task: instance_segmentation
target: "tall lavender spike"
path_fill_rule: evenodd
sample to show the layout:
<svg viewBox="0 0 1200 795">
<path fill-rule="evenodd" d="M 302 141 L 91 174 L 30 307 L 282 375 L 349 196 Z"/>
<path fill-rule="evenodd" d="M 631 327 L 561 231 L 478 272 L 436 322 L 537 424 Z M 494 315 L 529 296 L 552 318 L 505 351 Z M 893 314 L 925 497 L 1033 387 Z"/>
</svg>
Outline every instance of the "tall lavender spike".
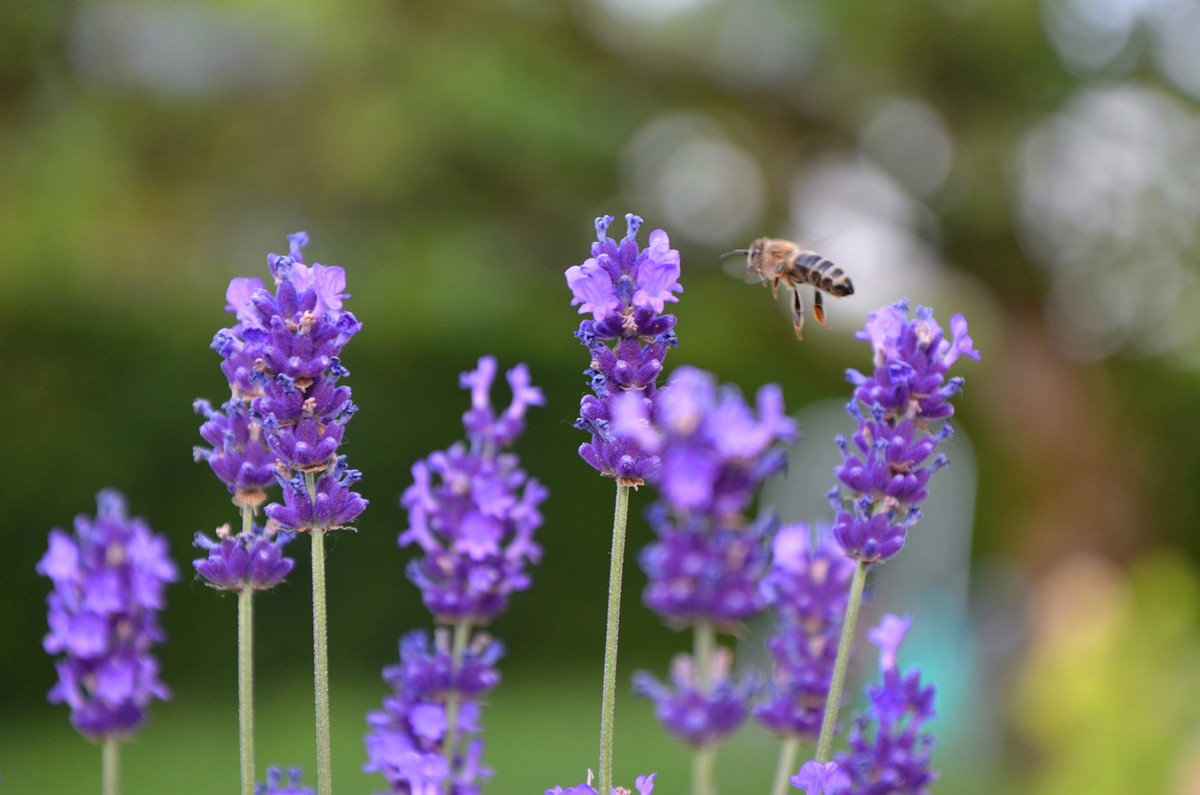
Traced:
<svg viewBox="0 0 1200 795">
<path fill-rule="evenodd" d="M 469 445 L 458 443 L 413 465 L 414 483 L 405 490 L 401 502 L 408 512 L 410 526 L 397 538 L 400 546 L 418 545 L 425 554 L 408 565 L 407 575 L 421 590 L 425 605 L 439 621 L 452 624 L 466 619 L 473 625 L 485 625 L 506 608 L 510 594 L 530 586 L 526 563 L 539 561 L 542 549 L 532 538 L 543 519 L 537 507 L 548 495 L 547 489 L 520 469 L 518 457 L 503 450 L 522 433 L 526 408 L 545 404 L 541 390 L 530 385 L 527 367 L 520 363 L 506 374 L 513 395 L 510 405 L 498 415 L 491 408 L 489 393 L 496 371 L 496 359 L 483 356 L 476 369 L 460 376 L 460 385 L 472 392 L 472 405 L 463 418 Z"/>
<path fill-rule="evenodd" d="M 651 233 L 648 247 L 642 250 L 636 238 L 643 219 L 633 214 L 626 214 L 627 234 L 619 243 L 607 235 L 613 216 L 601 216 L 594 221 L 598 240 L 591 247 L 592 256 L 583 263 L 567 269 L 565 276 L 580 314 L 591 314 L 593 319 L 582 321 L 575 335 L 589 351 L 592 360 L 584 373 L 594 394 L 583 397 L 575 427 L 591 434 L 591 441 L 579 447 L 581 457 L 604 476 L 613 478 L 617 484 L 611 547 L 603 672 L 598 785 L 603 792 L 612 782 L 619 617 L 630 488 L 637 488 L 659 467 L 659 457 L 642 450 L 634 437 L 614 435 L 611 426 L 613 401 L 618 396 L 636 393 L 651 402 L 666 354 L 677 342 L 673 329 L 677 318 L 663 313 L 666 303 L 678 301 L 680 260 L 663 229 Z"/>
<path fill-rule="evenodd" d="M 951 320 L 952 335 L 948 340 L 929 309 L 920 306 L 912 319 L 906 301 L 873 312 L 857 338 L 870 341 L 874 350 L 875 370 L 870 376 L 848 369 L 847 376 L 856 389 L 848 411 L 858 422 L 858 429 L 850 440 L 840 436 L 837 441 L 845 461 L 834 471 L 840 484 L 830 493 L 837 515 L 833 534 L 849 556 L 867 563 L 879 563 L 897 554 L 904 545 L 908 530 L 919 518 L 918 504 L 927 496 L 926 487 L 932 473 L 948 463 L 943 456 L 933 457 L 937 445 L 952 433 L 949 425 L 934 433 L 928 424 L 954 414 L 950 398 L 962 390 L 962 378 L 946 378 L 948 370 L 962 355 L 979 360 L 963 316 L 955 315 Z"/>
<path fill-rule="evenodd" d="M 868 688 L 868 708 L 856 718 L 849 734 L 849 752 L 838 756 L 837 766 L 852 779 L 847 795 L 881 795 L 898 792 L 926 795 L 938 774 L 931 766 L 931 752 L 936 741 L 923 725 L 934 717 L 935 686 L 922 684 L 920 671 L 915 668 L 903 674 L 897 664 L 897 652 L 911 624 L 912 618 L 885 615 L 878 626 L 868 633 L 869 640 L 879 648 L 882 683 Z"/>
<path fill-rule="evenodd" d="M 540 560 L 541 549 L 532 537 L 543 521 L 538 507 L 549 493 L 521 469 L 518 457 L 507 449 L 523 431 L 527 408 L 545 404 L 541 390 L 531 384 L 527 366 L 519 364 L 505 374 L 513 396 L 507 408 L 497 414 L 492 405 L 490 391 L 498 369 L 494 356 L 480 358 L 475 369 L 461 374 L 459 384 L 471 394 L 471 406 L 462 418 L 468 441 L 432 454 L 412 467 L 414 483 L 405 490 L 400 503 L 408 510 L 409 526 L 397 539 L 401 547 L 416 545 L 424 554 L 408 563 L 407 577 L 420 588 L 424 602 L 437 621 L 454 628 L 439 627 L 431 637 L 421 630 L 407 634 L 400 642 L 400 664 L 386 668 L 383 676 L 394 692 L 384 699 L 382 710 L 367 714 L 370 731 L 364 739 L 368 758 L 363 770 L 382 773 L 393 792 L 438 795 L 476 795 L 491 771 L 482 764 L 482 699 L 500 680 L 495 664 L 504 651 L 501 643 L 474 629 L 485 626 L 507 607 L 510 595 L 531 586 L 527 566 Z"/>
<path fill-rule="evenodd" d="M 480 731 L 481 701 L 500 681 L 494 665 L 503 653 L 503 645 L 480 633 L 455 661 L 449 632 L 438 630 L 431 643 L 427 632 L 419 630 L 407 634 L 400 642 L 400 664 L 384 668 L 383 677 L 394 692 L 383 700 L 383 709 L 366 715 L 370 731 L 363 740 L 369 758 L 363 770 L 383 774 L 393 793 L 449 793 L 453 795 L 474 795 L 492 774 L 482 763 L 483 741 L 476 736 Z M 446 739 L 453 738 L 454 750 L 446 754 Z M 458 747 L 463 738 L 470 738 L 462 749 Z"/>
<path fill-rule="evenodd" d="M 857 616 L 869 567 L 895 556 L 906 543 L 908 530 L 920 519 L 919 503 L 927 497 L 926 486 L 932 473 L 949 462 L 941 454 L 929 460 L 939 443 L 952 433 L 948 424 L 935 432 L 928 423 L 949 418 L 954 410 L 948 399 L 962 391 L 963 378 L 946 378 L 949 368 L 963 356 L 980 359 L 962 314 L 951 317 L 949 339 L 928 308 L 918 307 L 913 319 L 906 301 L 872 312 L 858 338 L 872 343 L 875 369 L 870 376 L 848 369 L 847 378 L 855 386 L 854 399 L 846 409 L 859 422 L 852 444 L 842 436 L 836 439 L 845 460 L 834 472 L 840 483 L 828 494 L 837 514 L 833 532 L 837 541 L 856 564 L 816 757 L 822 764 L 830 761 L 833 737 Z"/>
<path fill-rule="evenodd" d="M 310 534 L 312 542 L 314 677 L 316 724 L 317 788 L 320 795 L 332 795 L 332 777 L 324 554 L 324 537 L 329 531 L 346 528 L 368 504 L 352 487 L 361 477 L 338 452 L 345 426 L 357 411 L 348 386 L 339 382 L 350 374 L 339 358 L 343 348 L 363 326 L 344 306 L 346 279 L 343 268 L 304 263 L 302 251 L 309 239 L 304 231 L 289 235 L 289 254 L 269 254 L 266 260 L 274 282 L 274 292 L 268 291 L 257 277 L 232 279 L 226 294 L 228 310 L 235 314 L 237 323 L 217 333 L 211 346 L 225 359 L 222 366 L 236 398 L 250 402 L 250 418 L 263 429 L 268 450 L 275 456 L 276 476 L 283 488 L 283 501 L 270 504 L 263 511 L 281 529 Z M 244 532 L 250 532 L 249 517 L 243 519 Z M 247 786 L 244 766 L 243 789 Z"/>
<path fill-rule="evenodd" d="M 770 597 L 777 623 L 776 630 L 766 643 L 774 664 L 766 701 L 754 709 L 756 719 L 775 734 L 814 745 L 819 735 L 837 653 L 838 640 L 847 607 L 848 588 L 856 565 L 833 542 L 827 531 L 814 534 L 805 523 L 783 526 L 774 537 L 771 569 L 763 583 L 764 589 Z"/>
<path fill-rule="evenodd" d="M 290 254 L 268 256 L 268 265 L 274 278 L 275 292 L 268 291 L 257 278 L 236 278 L 229 284 L 227 309 L 235 314 L 238 323 L 217 333 L 212 345 L 225 360 L 222 366 L 236 395 L 250 400 L 250 418 L 264 430 L 264 439 L 277 465 L 276 477 L 284 488 L 284 504 L 274 503 L 266 507 L 266 514 L 286 529 L 299 532 L 324 531 L 345 527 L 366 508 L 366 501 L 350 488 L 360 475 L 349 467 L 337 453 L 346 425 L 357 411 L 348 386 L 339 382 L 350 373 L 339 360 L 343 347 L 363 326 L 350 312 L 343 309 L 346 280 L 342 267 L 304 264 L 302 253 L 307 234 L 289 235 Z"/>
<path fill-rule="evenodd" d="M 645 673 L 634 674 L 637 691 L 656 700 L 656 713 L 665 729 L 693 748 L 693 791 L 702 794 L 713 791 L 713 751 L 739 726 L 749 711 L 748 698 L 757 688 L 757 680 L 732 681 L 730 652 L 716 644 L 716 632 L 733 632 L 768 605 L 760 583 L 768 568 L 767 544 L 778 523 L 770 511 L 751 521 L 745 515 L 760 484 L 786 464 L 781 444 L 795 440 L 796 424 L 785 415 L 781 390 L 773 384 L 759 390 L 753 410 L 735 388 L 719 386 L 712 374 L 686 367 L 677 369 L 652 402 L 629 392 L 614 400 L 612 429 L 616 437 L 631 439 L 662 462 L 650 478 L 661 499 L 647 514 L 658 538 L 638 558 L 649 579 L 642 599 L 671 625 L 693 627 L 694 653 L 676 658 L 669 687 Z"/>
<path fill-rule="evenodd" d="M 49 535 L 49 549 L 37 565 L 37 572 L 51 579 L 54 588 L 48 598 L 50 631 L 42 642 L 47 653 L 61 656 L 56 664 L 59 680 L 47 695 L 52 703 L 65 703 L 71 708 L 71 721 L 77 730 L 93 740 L 118 740 L 134 732 L 144 721 L 151 701 L 170 698 L 170 690 L 158 679 L 158 664 L 150 649 L 165 638 L 157 616 L 165 606 L 164 593 L 166 584 L 177 580 L 177 569 L 168 556 L 167 543 L 141 519 L 127 516 L 124 498 L 113 489 L 99 492 L 97 517 L 77 516 L 73 537 L 55 528 Z"/>
<path fill-rule="evenodd" d="M 678 344 L 673 330 L 677 318 L 663 312 L 666 303 L 678 301 L 680 266 L 679 251 L 670 248 L 668 236 L 662 229 L 651 233 L 648 247 L 641 249 L 635 238 L 643 220 L 634 214 L 627 214 L 627 235 L 618 242 L 606 235 L 613 216 L 596 218 L 597 242 L 591 245 L 592 257 L 566 271 L 566 280 L 573 294 L 572 305 L 578 305 L 580 314 L 590 313 L 593 319 L 582 321 L 575 335 L 591 354 L 591 364 L 584 373 L 594 394 L 583 398 L 576 427 L 590 433 L 593 439 L 580 447 L 579 453 L 592 468 L 627 485 L 638 485 L 657 468 L 658 458 L 641 450 L 635 439 L 614 436 L 610 428 L 612 401 L 619 394 L 634 392 L 651 401 L 668 349 Z"/>
</svg>

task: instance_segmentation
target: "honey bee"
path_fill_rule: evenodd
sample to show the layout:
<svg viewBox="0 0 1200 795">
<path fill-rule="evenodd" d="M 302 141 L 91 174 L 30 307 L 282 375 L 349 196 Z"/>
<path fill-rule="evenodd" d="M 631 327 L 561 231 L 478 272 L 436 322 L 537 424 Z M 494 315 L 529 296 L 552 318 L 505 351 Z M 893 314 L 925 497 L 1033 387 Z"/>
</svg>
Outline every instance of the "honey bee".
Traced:
<svg viewBox="0 0 1200 795">
<path fill-rule="evenodd" d="M 792 305 L 793 323 L 798 341 L 803 338 L 804 310 L 799 287 L 807 284 L 814 288 L 814 317 L 822 326 L 826 325 L 823 292 L 839 298 L 854 294 L 853 284 L 846 273 L 827 259 L 790 241 L 763 237 L 754 241 L 748 249 L 733 250 L 721 256 L 723 258 L 744 253 L 747 257 L 746 275 L 769 286 L 775 298 L 781 282 L 793 292 Z"/>
</svg>

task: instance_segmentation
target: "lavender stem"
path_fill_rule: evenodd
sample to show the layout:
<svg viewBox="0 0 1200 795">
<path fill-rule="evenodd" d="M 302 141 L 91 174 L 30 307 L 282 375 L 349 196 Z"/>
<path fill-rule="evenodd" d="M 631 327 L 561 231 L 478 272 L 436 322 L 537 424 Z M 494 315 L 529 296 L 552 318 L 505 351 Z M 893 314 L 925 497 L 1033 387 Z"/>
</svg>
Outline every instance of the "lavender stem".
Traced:
<svg viewBox="0 0 1200 795">
<path fill-rule="evenodd" d="M 110 736 L 104 739 L 102 743 L 102 795 L 119 795 L 119 741 Z"/>
<path fill-rule="evenodd" d="M 840 706 L 854 633 L 863 593 L 868 566 L 867 562 L 859 560 L 856 564 L 854 575 L 851 584 L 849 597 L 836 660 L 822 723 L 822 727 L 817 747 L 816 760 L 822 763 L 830 761 L 832 753 L 832 742 L 838 713 Z"/>
<path fill-rule="evenodd" d="M 241 789 L 242 795 L 253 795 L 255 784 L 253 687 L 253 588 L 246 588 L 238 592 L 238 668 Z M 250 505 L 242 504 L 242 533 L 252 532 L 253 509 Z"/>
<path fill-rule="evenodd" d="M 442 757 L 452 764 L 456 756 L 459 739 L 458 730 L 458 713 L 461 701 L 459 692 L 455 689 L 451 689 L 447 697 L 446 709 L 445 713 L 447 726 L 442 746 Z M 455 624 L 451 652 L 451 676 L 456 676 L 461 670 L 463 658 L 471 633 L 471 623 L 469 619 L 463 619 Z M 442 791 L 449 793 L 453 785 L 453 776 L 447 776 L 442 782 Z"/>
<path fill-rule="evenodd" d="M 618 636 L 624 552 L 629 502 L 629 486 L 621 484 L 618 480 L 617 486 L 613 526 L 603 676 L 600 755 L 597 792 L 606 793 L 610 791 L 612 782 Z"/>
<path fill-rule="evenodd" d="M 238 593 L 238 658 L 239 722 L 241 789 L 242 795 L 253 795 L 255 783 L 253 685 L 253 589 L 247 588 Z"/>
<path fill-rule="evenodd" d="M 775 777 L 770 795 L 786 795 L 790 783 L 789 779 L 796 769 L 796 759 L 800 744 L 798 738 L 789 735 L 781 744 Z"/>
<path fill-rule="evenodd" d="M 700 620 L 693 628 L 693 658 L 695 667 L 697 688 L 706 696 L 711 693 L 713 682 L 714 655 L 716 648 L 716 634 L 713 624 L 708 621 Z M 716 791 L 714 774 L 715 764 L 715 744 L 707 744 L 693 751 L 692 778 L 694 795 L 715 795 Z"/>
<path fill-rule="evenodd" d="M 325 532 L 324 528 L 312 528 L 310 534 L 312 538 L 313 610 L 314 658 L 314 681 L 316 716 L 316 750 L 318 795 L 332 795 L 331 746 L 331 733 L 327 636 L 325 601 L 324 541 Z"/>
</svg>

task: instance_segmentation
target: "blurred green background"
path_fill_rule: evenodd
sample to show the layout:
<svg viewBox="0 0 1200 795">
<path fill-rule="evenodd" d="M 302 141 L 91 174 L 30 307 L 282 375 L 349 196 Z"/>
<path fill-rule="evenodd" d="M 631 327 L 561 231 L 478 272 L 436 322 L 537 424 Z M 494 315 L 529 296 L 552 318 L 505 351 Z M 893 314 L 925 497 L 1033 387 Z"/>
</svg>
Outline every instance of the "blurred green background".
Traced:
<svg viewBox="0 0 1200 795">
<path fill-rule="evenodd" d="M 345 267 L 362 331 L 343 354 L 359 411 L 343 447 L 371 504 L 354 533 L 336 536 L 329 550 L 334 755 L 339 792 L 372 792 L 382 780 L 361 773 L 363 717 L 386 693 L 379 676 L 405 630 L 429 624 L 394 542 L 406 522 L 397 502 L 415 460 L 458 439 L 466 398 L 455 377 L 490 352 L 506 367 L 524 360 L 548 396 L 520 448 L 526 468 L 551 487 L 535 584 L 493 628 L 508 644 L 503 683 L 484 715 L 493 792 L 516 795 L 579 782 L 595 764 L 601 645 L 612 488 L 577 458 L 576 412 L 586 364 L 562 271 L 586 258 L 595 215 L 638 212 L 682 251 L 681 346 L 666 363 L 702 366 L 749 391 L 776 380 L 807 429 L 788 476 L 766 491 L 788 519 L 828 520 L 834 433 L 847 430 L 845 367 L 868 368 L 869 350 L 852 336 L 870 310 L 903 297 L 969 318 L 983 363 L 966 362 L 952 457 L 907 550 L 881 571 L 872 610 L 915 613 L 915 632 L 902 657 L 939 683 L 940 793 L 1200 793 L 1200 414 L 1200 2 L 1190 0 L 506 0 L 448 3 L 363 0 L 0 3 L 0 411 L 6 472 L 0 502 L 8 546 L 0 562 L 0 792 L 53 793 L 94 790 L 100 755 L 70 729 L 65 707 L 45 704 L 54 668 L 40 647 L 48 582 L 33 574 L 49 529 L 95 509 L 94 492 L 112 485 L 170 541 L 184 581 L 170 590 L 162 668 L 176 699 L 158 706 L 123 760 L 127 793 L 236 791 L 234 605 L 190 579 L 191 536 L 235 518 L 224 488 L 190 453 L 198 439 L 192 399 L 226 396 L 211 336 L 228 323 L 223 294 L 231 276 L 266 276 L 265 253 L 286 250 L 286 233 L 309 231 L 308 259 Z M 259 599 L 259 764 L 302 765 L 313 780 L 307 547 L 296 543 L 297 569 L 284 587 Z M 804 240 L 853 276 L 858 294 L 829 304 L 830 326 L 795 342 L 783 307 L 724 268 L 718 255 L 763 234 Z M 687 757 L 653 725 L 649 703 L 627 699 L 618 712 L 617 780 L 659 769 L 659 792 L 686 793 Z M 629 566 L 621 669 L 665 671 L 670 654 L 688 644 L 640 607 L 641 572 Z M 775 752 L 770 737 L 750 727 L 718 759 L 723 792 L 765 792 Z M 635 494 L 630 551 L 650 539 Z M 753 660 L 764 628 L 755 626 L 738 653 Z"/>
</svg>

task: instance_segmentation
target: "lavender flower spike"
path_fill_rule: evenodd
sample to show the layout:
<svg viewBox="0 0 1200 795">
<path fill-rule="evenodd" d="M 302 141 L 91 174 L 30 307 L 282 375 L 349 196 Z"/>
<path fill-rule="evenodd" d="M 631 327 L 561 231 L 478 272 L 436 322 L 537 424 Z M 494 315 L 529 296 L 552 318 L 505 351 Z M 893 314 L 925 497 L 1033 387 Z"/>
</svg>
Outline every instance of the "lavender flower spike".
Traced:
<svg viewBox="0 0 1200 795">
<path fill-rule="evenodd" d="M 343 268 L 304 263 L 301 250 L 308 240 L 303 232 L 289 236 L 289 254 L 267 256 L 276 291 L 270 293 L 258 279 L 233 279 L 227 292 L 228 308 L 239 322 L 217 334 L 212 345 L 224 359 L 222 367 L 237 398 L 250 401 L 250 419 L 266 432 L 262 435 L 279 470 L 276 475 L 284 488 L 284 505 L 272 504 L 265 511 L 284 528 L 302 532 L 343 528 L 361 513 L 367 502 L 347 488 L 358 479 L 358 472 L 347 469 L 338 451 L 346 426 L 357 410 L 347 386 L 339 382 L 350 374 L 340 360 L 343 347 L 363 326 L 344 306 L 346 280 Z"/>
<path fill-rule="evenodd" d="M 657 229 L 650 236 L 650 245 L 642 250 L 635 239 L 643 219 L 631 214 L 626 216 L 628 234 L 618 243 L 606 235 L 613 216 L 596 218 L 598 242 L 592 245 L 592 256 L 581 265 L 568 268 L 565 276 L 580 314 L 592 314 L 592 319 L 583 321 L 575 335 L 589 351 L 592 360 L 584 373 L 594 394 L 583 397 L 575 426 L 591 434 L 591 441 L 580 446 L 580 457 L 604 475 L 615 478 L 623 485 L 639 485 L 659 466 L 657 457 L 641 450 L 633 437 L 616 438 L 609 430 L 613 397 L 632 391 L 652 402 L 656 384 L 669 348 L 678 344 L 673 330 L 677 318 L 663 313 L 666 303 L 678 301 L 680 265 L 679 252 L 671 248 L 666 232 Z"/>
<path fill-rule="evenodd" d="M 164 638 L 157 616 L 164 607 L 164 585 L 177 579 L 177 569 L 168 557 L 166 540 L 154 534 L 141 518 L 128 518 L 122 495 L 110 489 L 99 493 L 96 519 L 81 515 L 76 518 L 73 537 L 55 528 L 49 535 L 49 549 L 37 565 L 38 573 L 50 578 L 54 588 L 48 598 L 50 631 L 42 643 L 48 653 L 61 656 L 57 663 L 58 682 L 47 695 L 51 703 L 66 703 L 71 709 L 71 721 L 78 731 L 94 740 L 120 739 L 141 725 L 151 700 L 170 698 L 169 690 L 158 678 L 158 664 L 150 649 Z"/>
<path fill-rule="evenodd" d="M 870 377 L 850 369 L 848 378 L 854 386 L 854 400 L 846 409 L 858 422 L 857 432 L 849 439 L 840 436 L 837 440 L 844 462 L 834 470 L 840 484 L 830 493 L 837 515 L 833 533 L 848 555 L 866 563 L 882 562 L 898 553 L 906 541 L 908 529 L 920 518 L 918 505 L 927 497 L 927 486 L 933 472 L 947 464 L 946 457 L 934 454 L 938 445 L 952 434 L 949 424 L 934 432 L 929 423 L 950 417 L 954 410 L 949 399 L 962 390 L 962 378 L 946 378 L 949 368 L 962 356 L 979 359 L 963 317 L 955 314 L 951 322 L 952 337 L 948 340 L 929 309 L 920 306 L 911 319 L 906 301 L 873 312 L 857 338 L 872 342 L 876 368 Z"/>
<path fill-rule="evenodd" d="M 914 669 L 905 674 L 901 673 L 896 660 L 897 651 L 911 623 L 911 619 L 885 615 L 878 627 L 868 633 L 868 638 L 879 648 L 882 683 L 868 689 L 869 706 L 866 713 L 856 718 L 849 735 L 849 753 L 838 756 L 837 765 L 850 776 L 851 786 L 847 791 L 853 795 L 882 795 L 899 792 L 927 795 L 938 774 L 931 767 L 931 753 L 935 738 L 924 729 L 924 724 L 934 717 L 935 687 L 922 684 L 919 670 Z"/>
<path fill-rule="evenodd" d="M 719 646 L 710 661 L 709 682 L 698 681 L 695 660 L 689 655 L 681 654 L 672 659 L 670 684 L 662 683 L 646 671 L 635 672 L 633 679 L 635 694 L 651 697 L 655 703 L 655 716 L 664 729 L 693 750 L 713 747 L 728 738 L 740 727 L 747 715 L 749 698 L 759 689 L 759 680 L 751 675 L 735 680 L 731 674 L 733 654 L 727 649 Z"/>
<path fill-rule="evenodd" d="M 707 516 L 719 522 L 737 521 L 752 499 L 755 491 L 765 479 L 783 468 L 787 460 L 779 444 L 796 441 L 796 423 L 784 413 L 782 393 L 777 384 L 763 386 L 756 396 L 756 413 L 733 386 L 718 386 L 713 374 L 691 367 L 679 367 L 651 402 L 635 393 L 625 393 L 613 401 L 612 433 L 619 438 L 632 440 L 661 459 L 661 469 L 652 480 L 676 516 Z"/>
<path fill-rule="evenodd" d="M 848 371 L 848 379 L 857 386 L 855 397 L 866 406 L 880 405 L 888 416 L 922 422 L 949 417 L 954 409 L 945 401 L 961 389 L 961 383 L 945 381 L 946 372 L 962 355 L 979 361 L 980 357 L 968 332 L 966 320 L 960 313 L 951 318 L 951 339 L 947 338 L 928 307 L 917 307 L 915 318 L 910 319 L 908 302 L 902 300 L 894 305 L 882 308 L 870 314 L 863 330 L 855 334 L 856 338 L 871 342 L 874 352 L 875 371 L 870 377 L 853 370 Z"/>
<path fill-rule="evenodd" d="M 815 743 L 821 728 L 836 658 L 839 638 L 847 607 L 849 584 L 856 566 L 834 542 L 827 531 L 813 536 L 807 524 L 796 524 L 780 528 L 773 541 L 773 562 L 762 586 L 775 608 L 778 627 L 766 643 L 774 663 L 766 701 L 754 709 L 756 719 L 775 734 L 795 738 L 809 744 Z"/>
<path fill-rule="evenodd" d="M 730 676 L 732 652 L 716 643 L 716 632 L 736 634 L 741 624 L 767 607 L 767 592 L 759 585 L 769 566 L 767 544 L 779 522 L 769 510 L 752 521 L 745 515 L 760 483 L 785 465 L 781 444 L 795 439 L 795 424 L 784 412 L 781 390 L 773 384 L 759 389 L 755 409 L 750 408 L 736 388 L 719 386 L 711 374 L 692 368 L 678 368 L 652 402 L 628 392 L 613 402 L 613 433 L 619 438 L 630 437 L 643 449 L 659 457 L 662 465 L 650 480 L 660 493 L 660 500 L 646 513 L 658 539 L 643 550 L 638 559 L 649 579 L 642 600 L 671 625 L 694 627 L 695 657 L 678 656 L 672 664 L 670 687 L 639 671 L 634 677 L 635 691 L 654 699 L 656 716 L 665 729 L 694 750 L 692 789 L 705 793 L 711 785 L 713 750 L 739 727 L 749 712 L 748 699 L 758 688 L 757 680 L 748 676 L 736 683 Z"/>
<path fill-rule="evenodd" d="M 462 374 L 459 384 L 472 393 L 471 406 L 462 419 L 471 445 L 458 443 L 413 465 L 414 483 L 405 490 L 400 502 L 408 510 L 409 526 L 397 539 L 400 546 L 418 545 L 425 556 L 410 562 L 406 574 L 421 590 L 426 607 L 443 623 L 456 623 L 464 619 L 475 625 L 484 625 L 507 607 L 509 595 L 531 585 L 525 564 L 539 562 L 542 548 L 532 539 L 542 520 L 538 507 L 549 493 L 536 479 L 527 477 L 514 454 L 502 451 L 522 432 L 526 407 L 545 403 L 541 391 L 530 385 L 527 368 L 521 363 L 507 373 L 513 397 L 507 409 L 497 415 L 490 403 L 490 388 L 496 372 L 496 359 L 484 356 L 475 370 Z"/>
<path fill-rule="evenodd" d="M 427 633 L 418 630 L 405 636 L 400 643 L 400 663 L 385 669 L 382 676 L 394 692 L 383 701 L 383 709 L 366 715 L 371 731 L 364 739 L 368 759 L 362 770 L 383 774 L 393 792 L 430 795 L 448 791 L 452 795 L 474 795 L 479 792 L 479 782 L 490 778 L 491 770 L 481 765 L 482 741 L 476 738 L 465 744 L 465 749 L 448 760 L 443 754 L 443 739 L 452 731 L 457 738 L 470 737 L 480 732 L 480 701 L 500 680 L 495 664 L 504 651 L 501 643 L 479 634 L 456 666 L 452 658 L 449 633 L 438 630 L 432 648 Z M 458 702 L 452 719 L 446 703 L 452 697 Z M 450 788 L 442 789 L 448 779 Z"/>
</svg>

